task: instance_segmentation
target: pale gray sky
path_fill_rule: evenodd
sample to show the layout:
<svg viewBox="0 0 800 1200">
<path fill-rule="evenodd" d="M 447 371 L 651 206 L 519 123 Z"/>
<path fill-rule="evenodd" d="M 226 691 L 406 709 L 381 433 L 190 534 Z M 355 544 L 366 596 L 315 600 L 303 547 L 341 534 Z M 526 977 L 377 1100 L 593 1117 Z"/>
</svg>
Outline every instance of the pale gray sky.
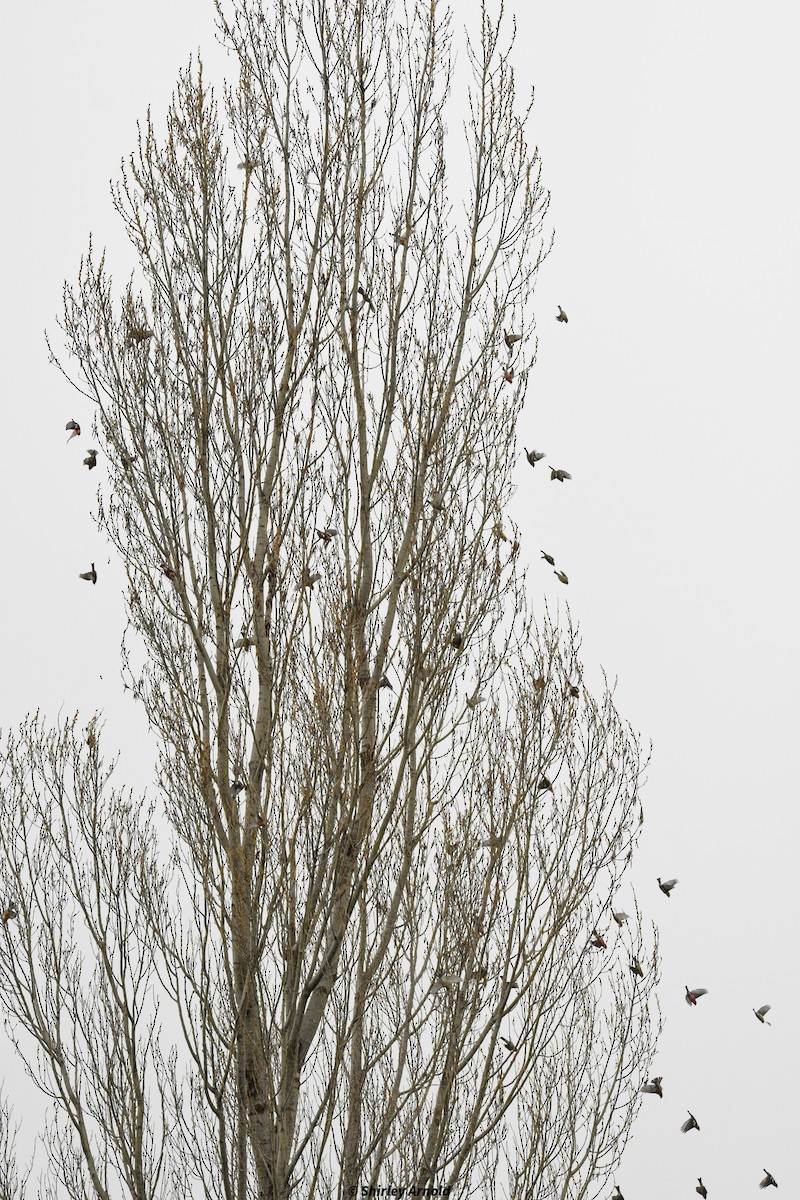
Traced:
<svg viewBox="0 0 800 1200">
<path fill-rule="evenodd" d="M 797 121 L 800 81 L 795 63 L 800 17 L 790 3 L 695 0 L 663 4 L 574 2 L 507 5 L 517 10 L 519 84 L 537 87 L 533 135 L 540 148 L 558 242 L 540 277 L 536 315 L 540 346 L 518 435 L 575 476 L 561 487 L 520 459 L 518 508 L 533 600 L 563 601 L 566 592 L 537 557 L 541 545 L 570 573 L 569 602 L 582 628 L 587 673 L 617 675 L 619 708 L 655 748 L 644 797 L 646 831 L 631 874 L 646 915 L 660 924 L 664 974 L 661 997 L 666 1026 L 655 1070 L 664 1077 L 665 1098 L 647 1097 L 617 1180 L 627 1200 L 690 1198 L 701 1174 L 713 1200 L 754 1197 L 765 1166 L 778 1178 L 782 1196 L 800 1195 L 795 1080 L 800 1072 L 796 906 L 792 893 L 799 822 L 795 755 L 800 572 L 797 534 L 799 425 L 796 331 L 800 325 Z M 211 5 L 201 0 L 140 0 L 135 6 L 78 0 L 68 6 L 42 0 L 5 13 L 0 65 L 4 135 L 4 287 L 0 298 L 7 465 L 0 478 L 5 550 L 3 683 L 0 722 L 6 728 L 37 707 L 49 716 L 105 708 L 108 740 L 123 747 L 123 770 L 133 783 L 147 782 L 146 764 L 136 761 L 147 732 L 144 716 L 122 695 L 117 656 L 124 620 L 119 581 L 88 515 L 96 480 L 77 465 L 88 439 L 65 446 L 64 424 L 73 414 L 88 428 L 91 415 L 47 362 L 42 329 L 54 329 L 63 278 L 73 278 L 89 234 L 110 248 L 121 286 L 129 265 L 107 190 L 148 106 L 163 114 L 179 69 L 198 46 L 216 63 Z M 695 1011 L 683 1004 L 684 984 L 710 989 Z M 658 874 L 681 879 L 669 901 L 655 887 Z M 773 1028 L 760 1027 L 750 1009 L 771 1002 Z M 76 579 L 94 558 L 101 576 L 95 589 Z M 701 1132 L 679 1133 L 688 1108 L 699 1118 Z M 558 303 L 570 313 L 568 327 L 553 321 Z M 455 17 L 474 12 L 477 0 L 464 0 Z"/>
</svg>

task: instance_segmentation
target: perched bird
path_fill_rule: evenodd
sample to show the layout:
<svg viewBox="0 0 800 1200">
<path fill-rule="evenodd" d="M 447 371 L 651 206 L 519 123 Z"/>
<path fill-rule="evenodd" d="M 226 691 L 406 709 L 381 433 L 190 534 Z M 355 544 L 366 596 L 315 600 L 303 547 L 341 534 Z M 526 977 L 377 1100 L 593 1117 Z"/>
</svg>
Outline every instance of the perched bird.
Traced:
<svg viewBox="0 0 800 1200">
<path fill-rule="evenodd" d="M 694 1116 L 689 1112 L 688 1118 L 681 1126 L 681 1130 L 683 1133 L 687 1133 L 693 1129 L 697 1129 L 699 1131 L 700 1127 Z"/>
<path fill-rule="evenodd" d="M 442 493 L 435 490 L 431 492 L 430 501 L 431 507 L 437 512 L 443 511 L 444 507 L 444 499 Z"/>
<path fill-rule="evenodd" d="M 563 482 L 572 478 L 570 473 L 563 469 L 559 469 L 551 468 L 551 481 L 558 481 Z"/>
<path fill-rule="evenodd" d="M 771 1010 L 771 1006 L 767 1004 L 762 1006 L 757 1010 L 753 1009 L 754 1013 L 759 1021 L 764 1024 L 770 1025 L 771 1023 L 765 1020 L 766 1014 Z"/>
<path fill-rule="evenodd" d="M 315 532 L 317 541 L 321 541 L 326 545 L 330 544 L 335 536 L 337 536 L 338 530 L 331 528 L 327 528 L 322 530 L 316 529 Z"/>
<path fill-rule="evenodd" d="M 514 379 L 514 370 L 510 367 L 506 367 L 504 370 L 504 380 L 508 383 L 512 383 Z"/>
<path fill-rule="evenodd" d="M 535 467 L 536 463 L 546 457 L 545 453 L 534 450 L 528 450 L 524 446 L 525 453 L 530 466 Z"/>
<path fill-rule="evenodd" d="M 230 788 L 231 797 L 237 795 L 246 788 L 245 782 L 238 778 L 235 778 Z"/>
<path fill-rule="evenodd" d="M 553 787 L 551 782 L 546 775 L 542 775 L 539 780 L 537 786 L 537 792 L 548 790 L 553 791 Z"/>
<path fill-rule="evenodd" d="M 559 311 L 555 319 L 560 322 L 564 323 L 568 323 L 568 316 L 560 305 L 558 307 Z"/>
<path fill-rule="evenodd" d="M 450 645 L 457 650 L 460 649 L 463 643 L 463 635 L 457 628 L 453 633 L 450 639 Z"/>
<path fill-rule="evenodd" d="M 661 891 L 669 898 L 672 891 L 679 881 L 676 879 L 666 880 L 663 884 L 659 876 L 656 880 Z"/>
<path fill-rule="evenodd" d="M 97 579 L 97 575 L 94 563 L 92 563 L 90 572 L 80 573 L 79 577 L 84 580 L 89 581 L 96 585 Z"/>
<path fill-rule="evenodd" d="M 509 1053 L 513 1053 L 517 1051 L 519 1045 L 504 1037 L 501 1039 L 502 1043 Z"/>
<path fill-rule="evenodd" d="M 563 571 L 557 569 L 554 573 L 562 584 L 568 585 L 569 581 L 567 574 Z"/>
<path fill-rule="evenodd" d="M 360 284 L 357 289 L 357 293 L 367 305 L 370 310 L 374 312 L 374 306 L 371 297 L 365 289 Z"/>
<path fill-rule="evenodd" d="M 652 1081 L 645 1083 L 642 1088 L 642 1092 L 649 1094 L 657 1094 L 661 1099 L 663 1096 L 662 1081 L 663 1077 L 654 1077 Z"/>
<path fill-rule="evenodd" d="M 702 1177 L 698 1177 L 698 1185 L 695 1190 L 702 1198 L 702 1200 L 707 1200 L 707 1190 L 705 1186 L 702 1181 Z"/>
<path fill-rule="evenodd" d="M 542 559 L 547 562 L 550 566 L 555 567 L 555 560 L 553 556 L 546 552 L 542 550 L 541 553 Z"/>
<path fill-rule="evenodd" d="M 779 1187 L 774 1177 L 770 1172 L 765 1169 L 765 1178 L 759 1183 L 759 1188 L 764 1189 L 770 1186 Z"/>
<path fill-rule="evenodd" d="M 573 698 L 580 698 L 580 690 L 578 685 L 568 684 L 567 690 L 569 695 Z"/>
<path fill-rule="evenodd" d="M 607 944 L 604 938 L 600 935 L 596 929 L 592 929 L 592 937 L 590 943 L 593 947 L 600 949 L 607 949 Z"/>
<path fill-rule="evenodd" d="M 11 920 L 17 919 L 18 911 L 14 903 L 10 901 L 0 915 L 0 921 L 5 925 Z"/>
<path fill-rule="evenodd" d="M 696 1006 L 698 998 L 708 993 L 707 989 L 703 988 L 690 989 L 686 986 L 685 1002 L 691 1006 Z"/>
<path fill-rule="evenodd" d="M 612 912 L 612 917 L 616 924 L 620 927 L 629 919 L 629 914 L 623 911 Z"/>
<path fill-rule="evenodd" d="M 509 538 L 504 531 L 501 524 L 498 521 L 493 528 L 493 535 L 498 541 L 508 542 Z"/>
<path fill-rule="evenodd" d="M 68 431 L 72 431 L 66 442 L 75 437 L 80 436 L 81 432 L 80 425 L 73 419 L 68 422 L 64 428 Z"/>
<path fill-rule="evenodd" d="M 94 469 L 97 464 L 97 450 L 91 449 L 87 451 L 87 455 L 83 461 L 83 465 L 87 466 L 89 470 Z"/>
<path fill-rule="evenodd" d="M 632 960 L 629 968 L 634 975 L 643 979 L 644 973 L 637 956 L 632 959 Z"/>
<path fill-rule="evenodd" d="M 175 571 L 170 566 L 165 563 L 160 564 L 160 568 L 166 577 L 171 580 L 175 580 L 177 576 Z"/>
<path fill-rule="evenodd" d="M 509 332 L 504 329 L 503 331 L 505 344 L 508 349 L 512 351 L 514 345 L 518 342 L 522 340 L 522 335 L 514 332 Z"/>
</svg>

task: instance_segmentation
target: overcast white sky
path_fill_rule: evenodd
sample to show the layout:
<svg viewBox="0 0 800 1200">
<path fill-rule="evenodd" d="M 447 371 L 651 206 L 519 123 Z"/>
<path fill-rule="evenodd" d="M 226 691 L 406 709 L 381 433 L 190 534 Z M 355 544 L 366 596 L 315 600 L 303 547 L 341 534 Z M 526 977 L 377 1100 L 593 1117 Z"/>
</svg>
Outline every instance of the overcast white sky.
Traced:
<svg viewBox="0 0 800 1200">
<path fill-rule="evenodd" d="M 665 1098 L 647 1097 L 617 1178 L 626 1200 L 690 1198 L 701 1174 L 713 1200 L 754 1197 L 765 1166 L 777 1177 L 783 1197 L 800 1195 L 795 1078 L 800 1074 L 796 901 L 793 894 L 799 820 L 796 757 L 798 717 L 798 330 L 800 322 L 798 9 L 776 0 L 676 0 L 661 6 L 634 0 L 517 3 L 519 83 L 537 87 L 533 135 L 541 150 L 558 242 L 541 273 L 536 310 L 540 347 L 518 436 L 575 476 L 562 487 L 520 461 L 518 509 L 534 598 L 563 601 L 565 591 L 537 556 L 544 546 L 568 569 L 571 610 L 581 626 L 590 681 L 601 666 L 618 679 L 618 706 L 655 749 L 644 798 L 646 831 L 631 873 L 646 915 L 660 923 L 664 970 L 661 998 L 666 1025 L 655 1069 L 664 1076 Z M 142 0 L 127 6 L 103 0 L 41 1 L 5 11 L 0 63 L 3 138 L 1 342 L 7 452 L 0 490 L 4 518 L 3 657 L 0 723 L 6 728 L 37 707 L 49 716 L 105 708 L 108 741 L 123 748 L 122 772 L 134 783 L 148 782 L 140 757 L 147 722 L 122 692 L 117 659 L 124 615 L 118 580 L 88 514 L 96 480 L 76 465 L 87 440 L 65 448 L 65 421 L 91 419 L 47 360 L 42 330 L 54 328 L 63 279 L 74 277 L 89 234 L 113 250 L 122 237 L 107 190 L 148 106 L 163 114 L 179 69 L 199 45 L 215 63 L 211 0 Z M 695 1011 L 683 1004 L 684 984 L 710 989 Z M 92 589 L 76 578 L 95 559 L 103 583 Z M 656 889 L 658 874 L 681 879 L 669 902 Z M 759 1026 L 751 1009 L 771 1002 L 773 1028 Z M 678 1130 L 689 1108 L 703 1128 L 684 1137 Z M 568 327 L 553 321 L 558 303 L 570 313 Z M 463 0 L 455 15 L 474 13 L 478 0 Z"/>
</svg>

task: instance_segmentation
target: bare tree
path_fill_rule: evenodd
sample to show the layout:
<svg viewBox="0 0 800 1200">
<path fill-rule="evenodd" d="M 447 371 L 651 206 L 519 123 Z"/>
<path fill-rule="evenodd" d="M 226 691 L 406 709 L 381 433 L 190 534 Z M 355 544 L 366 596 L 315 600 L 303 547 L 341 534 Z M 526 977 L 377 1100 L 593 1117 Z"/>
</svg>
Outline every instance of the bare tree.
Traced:
<svg viewBox="0 0 800 1200">
<path fill-rule="evenodd" d="M 220 114 L 199 66 L 182 74 L 162 137 L 149 117 L 114 195 L 140 266 L 121 298 L 91 248 L 64 300 L 63 330 L 77 389 L 94 404 L 108 472 L 98 517 L 126 567 L 129 626 L 123 667 L 160 738 L 159 800 L 150 804 L 112 788 L 96 721 L 49 729 L 36 717 L 7 739 L 0 777 L 0 885 L 15 914 L 0 927 L 0 991 L 28 1068 L 55 1104 L 49 1179 L 75 1197 L 354 1195 L 386 1186 L 570 1198 L 595 1194 L 619 1159 L 653 1052 L 656 958 L 640 980 L 627 964 L 647 960 L 638 915 L 607 944 L 612 902 L 640 825 L 641 752 L 607 690 L 596 701 L 583 686 L 576 631 L 528 614 L 517 531 L 508 517 L 517 424 L 535 346 L 531 291 L 545 252 L 546 197 L 515 93 L 511 46 L 485 8 L 467 50 L 466 181 L 456 202 L 448 191 L 446 108 L 451 91 L 452 32 L 442 4 L 388 0 L 277 0 L 267 11 L 245 0 L 218 10 L 220 29 L 240 68 Z"/>
</svg>

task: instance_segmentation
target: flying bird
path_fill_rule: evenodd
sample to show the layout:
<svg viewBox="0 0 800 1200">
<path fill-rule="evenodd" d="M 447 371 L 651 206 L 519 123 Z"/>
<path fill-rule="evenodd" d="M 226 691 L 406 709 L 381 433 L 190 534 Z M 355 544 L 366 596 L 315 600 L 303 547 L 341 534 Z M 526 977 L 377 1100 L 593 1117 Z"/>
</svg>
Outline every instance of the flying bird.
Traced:
<svg viewBox="0 0 800 1200">
<path fill-rule="evenodd" d="M 504 1037 L 501 1039 L 502 1043 L 509 1053 L 513 1053 L 517 1051 L 519 1045 Z"/>
<path fill-rule="evenodd" d="M 321 541 L 326 545 L 330 544 L 335 536 L 337 536 L 338 530 L 331 528 L 327 528 L 322 530 L 316 529 L 315 532 L 317 541 Z"/>
<path fill-rule="evenodd" d="M 504 380 L 508 383 L 512 383 L 514 379 L 514 370 L 510 367 L 506 367 L 504 370 Z"/>
<path fill-rule="evenodd" d="M 607 949 L 607 944 L 604 938 L 600 935 L 596 929 L 592 929 L 592 937 L 590 943 L 593 947 L 600 949 Z"/>
<path fill-rule="evenodd" d="M 471 710 L 474 710 L 485 702 L 485 698 L 477 689 L 472 695 L 467 697 L 465 702 L 467 707 Z"/>
<path fill-rule="evenodd" d="M 248 650 L 255 647 L 255 642 L 251 637 L 244 635 L 235 641 L 233 645 L 234 649 L 241 649 Z"/>
<path fill-rule="evenodd" d="M 81 432 L 80 425 L 73 419 L 68 422 L 64 428 L 68 431 L 72 431 L 66 442 L 75 437 L 80 436 Z"/>
<path fill-rule="evenodd" d="M 459 650 L 463 643 L 463 634 L 456 628 L 450 639 L 450 645 L 457 650 Z"/>
<path fill-rule="evenodd" d="M 580 690 L 578 685 L 572 684 L 568 684 L 567 690 L 569 695 L 573 698 L 580 698 Z"/>
<path fill-rule="evenodd" d="M 443 974 L 436 977 L 432 985 L 432 990 L 437 992 L 444 988 L 456 987 L 460 984 L 461 980 L 460 976 L 453 974 Z"/>
<path fill-rule="evenodd" d="M 135 326 L 129 329 L 125 339 L 128 346 L 145 342 L 153 337 L 153 331 L 145 327 Z"/>
<path fill-rule="evenodd" d="M 547 790 L 553 791 L 553 787 L 551 782 L 546 775 L 542 775 L 538 781 L 537 792 L 541 792 Z"/>
<path fill-rule="evenodd" d="M 612 912 L 613 919 L 620 928 L 629 918 L 629 914 L 623 911 L 617 912 Z"/>
<path fill-rule="evenodd" d="M 643 979 L 644 973 L 637 956 L 632 959 L 632 960 L 629 968 L 634 975 Z"/>
<path fill-rule="evenodd" d="M 311 572 L 308 567 L 303 567 L 301 574 L 301 578 L 297 586 L 297 591 L 301 591 L 306 588 L 313 589 L 314 585 L 322 578 L 320 572 Z"/>
<path fill-rule="evenodd" d="M 569 584 L 569 580 L 567 574 L 563 571 L 557 569 L 554 573 L 562 584 L 567 585 Z"/>
<path fill-rule="evenodd" d="M 759 1183 L 759 1188 L 764 1189 L 770 1186 L 779 1187 L 773 1175 L 765 1169 L 765 1178 Z"/>
<path fill-rule="evenodd" d="M 95 468 L 97 464 L 97 450 L 91 449 L 87 451 L 87 455 L 83 461 L 83 465 L 87 466 L 90 471 Z"/>
<path fill-rule="evenodd" d="M 661 891 L 669 898 L 672 891 L 679 881 L 676 879 L 666 880 L 663 884 L 659 876 L 656 880 Z"/>
<path fill-rule="evenodd" d="M 707 1190 L 705 1186 L 702 1181 L 702 1177 L 698 1177 L 698 1185 L 695 1190 L 702 1198 L 702 1200 L 707 1200 Z"/>
<path fill-rule="evenodd" d="M 681 1130 L 683 1133 L 687 1133 L 693 1129 L 697 1129 L 699 1131 L 700 1127 L 694 1116 L 689 1112 L 688 1118 L 681 1126 Z"/>
<path fill-rule="evenodd" d="M 96 585 L 97 579 L 97 575 L 94 563 L 91 563 L 91 571 L 80 573 L 79 577 L 84 580 L 89 581 Z"/>
<path fill-rule="evenodd" d="M 10 902 L 5 908 L 0 916 L 0 919 L 4 925 L 7 925 L 10 920 L 16 919 L 18 915 L 18 911 L 14 903 Z"/>
<path fill-rule="evenodd" d="M 702 996 L 709 993 L 707 989 L 703 988 L 689 989 L 687 985 L 685 988 L 686 993 L 685 998 L 686 1003 L 691 1006 L 696 1006 L 698 999 Z"/>
<path fill-rule="evenodd" d="M 231 785 L 230 790 L 231 796 L 235 796 L 247 788 L 245 782 L 238 778 L 236 778 Z"/>
<path fill-rule="evenodd" d="M 663 1077 L 654 1077 L 652 1081 L 645 1083 L 642 1088 L 642 1092 L 649 1094 L 655 1094 L 662 1098 L 663 1098 L 663 1094 L 662 1083 Z"/>
<path fill-rule="evenodd" d="M 542 559 L 547 562 L 550 566 L 555 567 L 555 560 L 553 556 L 546 552 L 542 550 L 541 553 Z"/>
<path fill-rule="evenodd" d="M 572 479 L 572 477 L 570 473 L 563 469 L 559 469 L 551 468 L 551 481 L 558 481 L 563 482 Z"/>
<path fill-rule="evenodd" d="M 257 164 L 255 160 L 247 158 L 238 164 L 237 165 L 237 169 L 246 171 L 248 173 L 252 172 L 255 168 Z"/>
<path fill-rule="evenodd" d="M 509 332 L 504 329 L 504 339 L 506 347 L 510 350 L 512 350 L 514 345 L 518 342 L 522 340 L 522 335 L 518 333 Z"/>
<path fill-rule="evenodd" d="M 175 580 L 177 576 L 175 571 L 166 563 L 162 563 L 160 566 L 162 572 L 167 578 L 171 580 Z"/>
<path fill-rule="evenodd" d="M 560 322 L 564 323 L 568 323 L 568 316 L 560 305 L 558 307 L 558 313 L 555 319 Z"/>
<path fill-rule="evenodd" d="M 753 1011 L 759 1021 L 763 1024 L 771 1025 L 771 1023 L 765 1020 L 766 1014 L 771 1010 L 771 1006 L 769 1004 L 761 1006 L 758 1010 L 753 1009 Z"/>
<path fill-rule="evenodd" d="M 524 446 L 525 453 L 530 466 L 535 467 L 536 463 L 547 457 L 544 452 L 539 452 L 536 450 L 528 450 Z"/>
</svg>

